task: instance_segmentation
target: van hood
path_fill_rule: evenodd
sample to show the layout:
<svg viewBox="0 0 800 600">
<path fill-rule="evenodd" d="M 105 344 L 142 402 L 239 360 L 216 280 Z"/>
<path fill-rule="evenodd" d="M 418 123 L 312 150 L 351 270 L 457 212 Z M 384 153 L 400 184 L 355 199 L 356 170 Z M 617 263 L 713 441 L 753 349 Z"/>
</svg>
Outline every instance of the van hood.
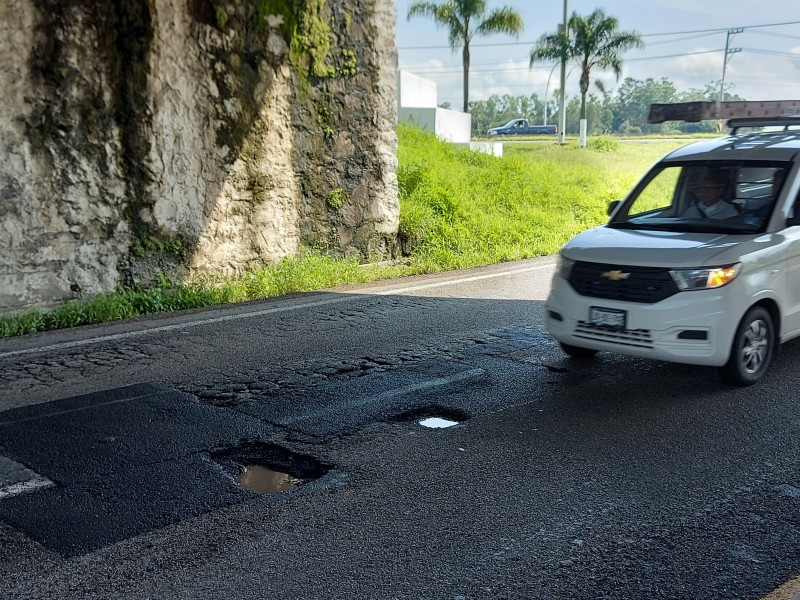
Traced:
<svg viewBox="0 0 800 600">
<path fill-rule="evenodd" d="M 639 230 L 623 230 L 601 226 L 579 233 L 562 248 L 561 254 L 569 259 L 599 263 L 662 267 L 689 267 L 714 266 L 737 261 L 746 245 L 762 235 L 740 235 Z"/>
</svg>

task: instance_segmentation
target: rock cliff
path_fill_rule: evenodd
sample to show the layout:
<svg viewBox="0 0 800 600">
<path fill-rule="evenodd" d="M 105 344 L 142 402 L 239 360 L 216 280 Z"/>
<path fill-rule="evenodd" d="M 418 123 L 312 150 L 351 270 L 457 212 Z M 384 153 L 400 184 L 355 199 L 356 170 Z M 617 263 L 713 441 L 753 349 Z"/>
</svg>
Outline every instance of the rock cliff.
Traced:
<svg viewBox="0 0 800 600">
<path fill-rule="evenodd" d="M 234 274 L 309 249 L 367 260 L 393 253 L 399 216 L 396 176 L 395 6 L 390 0 L 7 0 L 0 5 L 0 82 L 3 92 L 0 115 L 0 312 L 52 304 L 64 298 L 82 298 L 123 285 L 148 284 L 161 274 L 181 278 L 213 273 Z"/>
</svg>

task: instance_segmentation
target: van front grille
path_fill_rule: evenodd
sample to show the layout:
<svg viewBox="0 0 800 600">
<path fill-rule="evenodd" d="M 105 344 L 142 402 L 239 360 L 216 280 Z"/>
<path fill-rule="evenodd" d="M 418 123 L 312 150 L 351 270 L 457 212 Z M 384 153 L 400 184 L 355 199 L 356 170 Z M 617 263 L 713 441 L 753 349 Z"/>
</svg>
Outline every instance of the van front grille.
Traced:
<svg viewBox="0 0 800 600">
<path fill-rule="evenodd" d="M 679 292 L 677 287 L 668 269 L 605 264 L 577 261 L 573 265 L 569 279 L 569 282 L 578 294 L 588 297 L 651 304 L 665 299 Z"/>
</svg>

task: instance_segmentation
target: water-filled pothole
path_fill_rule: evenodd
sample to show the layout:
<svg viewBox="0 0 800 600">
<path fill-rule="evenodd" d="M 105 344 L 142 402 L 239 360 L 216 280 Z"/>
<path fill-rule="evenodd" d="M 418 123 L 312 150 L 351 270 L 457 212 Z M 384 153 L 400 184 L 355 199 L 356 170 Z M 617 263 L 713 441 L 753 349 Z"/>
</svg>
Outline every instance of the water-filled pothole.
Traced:
<svg viewBox="0 0 800 600">
<path fill-rule="evenodd" d="M 464 411 L 437 406 L 428 406 L 411 409 L 396 416 L 393 420 L 403 422 L 417 422 L 424 427 L 433 428 L 447 428 L 458 424 L 469 419 L 470 415 Z"/>
<path fill-rule="evenodd" d="M 331 470 L 332 465 L 324 463 L 311 456 L 293 452 L 280 446 L 259 442 L 255 442 L 236 447 L 212 452 L 211 458 L 223 467 L 235 480 L 238 485 L 251 491 L 264 494 L 276 494 L 288 491 L 323 476 Z"/>
<path fill-rule="evenodd" d="M 304 482 L 302 480 L 285 473 L 271 469 L 262 465 L 255 464 L 245 466 L 243 471 L 235 479 L 236 483 L 248 490 L 264 494 L 275 494 L 291 490 Z"/>
</svg>

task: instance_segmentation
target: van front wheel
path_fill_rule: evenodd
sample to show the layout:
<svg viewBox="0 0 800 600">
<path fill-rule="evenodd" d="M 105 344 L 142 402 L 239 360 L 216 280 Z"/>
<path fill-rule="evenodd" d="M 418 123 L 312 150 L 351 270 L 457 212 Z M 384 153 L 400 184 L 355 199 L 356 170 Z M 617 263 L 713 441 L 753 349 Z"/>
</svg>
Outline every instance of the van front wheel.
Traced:
<svg viewBox="0 0 800 600">
<path fill-rule="evenodd" d="M 730 355 L 727 363 L 720 370 L 720 375 L 727 383 L 738 386 L 747 386 L 756 383 L 768 369 L 775 354 L 776 346 L 776 335 L 772 316 L 764 307 L 756 306 L 746 313 L 738 327 L 732 343 Z"/>
<path fill-rule="evenodd" d="M 566 354 L 573 358 L 582 359 L 588 359 L 593 357 L 597 352 L 597 350 L 590 349 L 569 344 L 561 343 L 561 347 Z"/>
</svg>

